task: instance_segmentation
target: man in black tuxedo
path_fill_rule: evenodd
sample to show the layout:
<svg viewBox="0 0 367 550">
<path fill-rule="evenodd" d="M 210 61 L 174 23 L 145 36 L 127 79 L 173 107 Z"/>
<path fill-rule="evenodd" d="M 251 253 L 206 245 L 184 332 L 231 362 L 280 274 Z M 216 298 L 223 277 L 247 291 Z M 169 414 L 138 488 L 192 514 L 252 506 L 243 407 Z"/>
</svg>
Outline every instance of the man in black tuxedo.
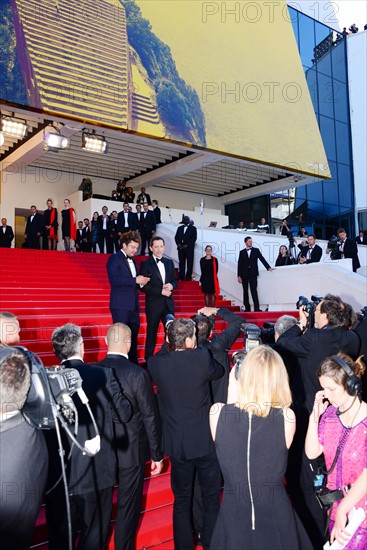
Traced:
<svg viewBox="0 0 367 550">
<path fill-rule="evenodd" d="M 82 248 L 83 252 L 91 252 L 91 234 L 90 223 L 88 218 L 84 218 L 84 226 L 82 232 Z"/>
<path fill-rule="evenodd" d="M 52 335 L 52 342 L 55 354 L 65 368 L 75 368 L 80 374 L 83 382 L 82 387 L 86 395 L 100 435 L 96 435 L 95 427 L 87 409 L 76 394 L 73 398 L 79 418 L 77 441 L 84 447 L 88 446 L 90 453 L 83 452 L 74 446 L 68 462 L 67 473 L 73 536 L 80 527 L 79 549 L 100 550 L 105 547 L 112 507 L 112 493 L 116 478 L 117 465 L 115 452 L 116 448 L 113 423 L 128 422 L 132 414 L 132 406 L 123 393 L 123 390 L 112 369 L 105 369 L 83 363 L 84 345 L 80 327 L 69 323 L 61 327 L 55 329 Z M 60 486 L 60 490 L 52 491 L 46 501 L 47 524 L 49 533 L 49 549 L 67 549 L 67 517 L 65 504 L 62 494 L 64 489 Z M 50 452 L 57 452 L 56 436 L 49 443 Z M 70 448 L 69 437 L 64 439 L 65 456 L 69 456 Z M 56 466 L 57 461 L 50 455 L 50 465 Z"/>
<path fill-rule="evenodd" d="M 14 239 L 14 234 L 13 230 L 11 226 L 7 225 L 7 219 L 2 217 L 1 221 L 0 232 L 0 247 L 9 248 L 11 247 L 12 240 Z"/>
<path fill-rule="evenodd" d="M 149 245 L 152 238 L 156 229 L 156 225 L 155 216 L 152 210 L 149 210 L 148 202 L 144 202 L 142 214 L 140 218 L 141 219 L 140 224 L 140 231 L 142 244 L 141 249 L 140 255 L 145 255 L 146 244 L 148 246 L 148 253 L 149 251 Z"/>
<path fill-rule="evenodd" d="M 257 291 L 257 279 L 259 274 L 258 265 L 258 261 L 259 259 L 264 266 L 269 272 L 273 270 L 262 255 L 259 249 L 252 247 L 252 238 L 248 236 L 244 238 L 245 248 L 239 253 L 237 276 L 238 274 L 238 282 L 243 286 L 243 302 L 245 307 L 245 311 L 251 311 L 248 290 L 248 286 L 249 284 L 254 305 L 254 311 L 260 311 L 259 302 Z"/>
<path fill-rule="evenodd" d="M 359 233 L 359 235 L 355 238 L 355 242 L 360 245 L 367 245 L 367 238 L 364 231 L 362 229 Z"/>
<path fill-rule="evenodd" d="M 298 261 L 299 264 L 307 264 L 316 263 L 320 262 L 322 255 L 322 248 L 316 244 L 316 239 L 314 234 L 310 234 L 307 238 L 308 243 L 308 247 L 304 247 Z"/>
<path fill-rule="evenodd" d="M 137 221 L 135 216 L 133 212 L 131 212 L 128 202 L 124 202 L 122 211 L 118 213 L 117 220 L 118 232 L 119 238 L 124 233 L 129 231 L 133 231 L 137 229 Z"/>
<path fill-rule="evenodd" d="M 152 202 L 153 212 L 155 216 L 156 224 L 157 225 L 161 223 L 161 209 L 159 208 L 159 204 L 157 200 L 153 200 Z"/>
<path fill-rule="evenodd" d="M 158 389 L 158 402 L 162 420 L 164 453 L 170 457 L 171 465 L 171 484 L 175 499 L 173 515 L 174 541 L 177 550 L 194 548 L 192 528 L 192 496 L 195 473 L 197 473 L 203 499 L 203 523 L 202 540 L 204 549 L 208 549 L 219 509 L 220 471 L 209 427 L 209 410 L 212 403 L 210 393 L 210 381 L 219 378 L 223 375 L 223 368 L 214 361 L 209 351 L 196 347 L 195 323 L 190 319 L 178 318 L 169 324 L 167 332 L 169 352 L 166 345 L 154 356 L 149 358 L 148 368 Z"/>
<path fill-rule="evenodd" d="M 160 321 L 164 322 L 167 314 L 174 314 L 174 303 L 172 293 L 177 286 L 176 274 L 172 260 L 163 258 L 165 243 L 162 237 L 153 237 L 150 244 L 150 248 L 152 255 L 150 258 L 142 262 L 140 268 L 140 274 L 145 277 L 149 278 L 149 282 L 140 289 L 146 294 L 146 304 L 147 332 L 145 350 L 145 355 L 146 361 L 154 352 L 157 333 Z"/>
<path fill-rule="evenodd" d="M 140 324 L 138 289 L 137 285 L 141 285 L 142 289 L 150 281 L 149 277 L 142 276 L 137 274 L 137 266 L 133 257 L 136 253 L 140 245 L 140 235 L 134 231 L 123 234 L 120 240 L 121 248 L 120 252 L 109 257 L 106 267 L 111 288 L 110 297 L 110 309 L 113 323 L 121 322 L 127 325 L 132 331 L 132 339 L 129 357 L 132 362 L 138 364 L 137 351 L 137 341 Z"/>
<path fill-rule="evenodd" d="M 25 549 L 30 547 L 35 524 L 43 498 L 43 494 L 47 479 L 48 461 L 48 455 L 43 432 L 28 423 L 22 415 L 21 411 L 26 401 L 31 383 L 31 377 L 28 361 L 23 353 L 15 348 L 5 346 L 0 348 L 0 468 L 1 490 L 0 523 L 0 536 L 2 550 Z"/>
<path fill-rule="evenodd" d="M 82 221 L 78 221 L 78 226 L 76 230 L 75 247 L 77 252 L 83 252 L 83 223 Z"/>
<path fill-rule="evenodd" d="M 27 248 L 34 249 L 40 249 L 40 237 L 42 236 L 44 228 L 44 224 L 43 215 L 39 214 L 35 205 L 32 205 L 30 208 L 31 213 L 27 220 L 24 237 L 27 244 Z"/>
<path fill-rule="evenodd" d="M 110 220 L 108 226 L 109 233 L 111 244 L 112 249 L 112 253 L 119 252 L 120 248 L 120 240 L 118 228 L 118 221 L 117 219 L 118 215 L 116 210 L 115 210 L 111 212 Z"/>
<path fill-rule="evenodd" d="M 191 222 L 190 218 L 184 215 L 182 219 L 182 224 L 177 230 L 175 236 L 175 241 L 177 246 L 179 261 L 179 279 L 189 281 L 192 277 L 195 244 L 197 237 L 197 231 L 195 226 Z"/>
<path fill-rule="evenodd" d="M 149 204 L 147 205 L 151 205 L 151 200 L 150 196 L 146 191 L 145 187 L 143 187 L 141 188 L 141 192 L 138 196 L 137 199 L 137 203 L 143 204 L 146 202 Z"/>
<path fill-rule="evenodd" d="M 99 237 L 98 243 L 101 254 L 106 250 L 106 253 L 112 253 L 112 245 L 109 232 L 109 224 L 110 218 L 108 214 L 108 207 L 103 205 L 102 210 L 102 214 L 98 217 L 99 229 L 98 233 Z"/>
<path fill-rule="evenodd" d="M 146 369 L 139 367 L 128 360 L 128 355 L 131 343 L 131 331 L 128 326 L 122 323 L 115 323 L 108 330 L 106 339 L 108 347 L 107 356 L 97 364 L 113 369 L 122 387 L 133 408 L 133 416 L 127 424 L 116 424 L 115 428 L 117 440 L 118 478 L 118 506 L 115 527 L 115 548 L 121 550 L 135 550 L 135 536 L 141 511 L 141 504 L 143 489 L 145 462 L 151 458 L 151 474 L 156 475 L 161 472 L 163 465 L 163 454 L 161 450 L 161 424 L 155 395 L 149 374 Z"/>
<path fill-rule="evenodd" d="M 339 228 L 337 231 L 337 235 L 339 239 L 338 249 L 339 249 L 341 259 L 342 258 L 348 258 L 352 259 L 352 264 L 353 270 L 355 273 L 360 266 L 357 244 L 354 240 L 347 237 L 347 234 L 344 228 Z"/>
</svg>

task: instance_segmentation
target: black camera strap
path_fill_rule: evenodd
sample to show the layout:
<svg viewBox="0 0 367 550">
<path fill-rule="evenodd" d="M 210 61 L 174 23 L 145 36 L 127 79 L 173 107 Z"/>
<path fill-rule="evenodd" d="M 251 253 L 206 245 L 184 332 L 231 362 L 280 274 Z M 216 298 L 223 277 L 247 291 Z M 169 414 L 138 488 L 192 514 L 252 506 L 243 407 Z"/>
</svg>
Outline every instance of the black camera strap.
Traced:
<svg viewBox="0 0 367 550">
<path fill-rule="evenodd" d="M 335 468 L 338 459 L 341 451 L 346 443 L 346 442 L 351 431 L 351 428 L 344 428 L 344 433 L 343 433 L 336 451 L 336 453 L 331 466 L 329 470 L 323 470 L 322 473 L 327 476 L 331 474 Z"/>
</svg>

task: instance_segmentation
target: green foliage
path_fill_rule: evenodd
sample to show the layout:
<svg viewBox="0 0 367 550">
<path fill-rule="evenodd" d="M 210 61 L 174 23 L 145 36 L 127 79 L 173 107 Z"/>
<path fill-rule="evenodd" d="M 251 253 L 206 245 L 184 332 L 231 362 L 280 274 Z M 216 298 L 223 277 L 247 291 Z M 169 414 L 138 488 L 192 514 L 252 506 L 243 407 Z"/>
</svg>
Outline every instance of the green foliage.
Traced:
<svg viewBox="0 0 367 550">
<path fill-rule="evenodd" d="M 1 0 L 0 4 L 1 8 L 0 21 L 0 98 L 20 104 L 27 105 L 28 103 L 26 91 L 22 77 L 19 62 L 17 56 L 16 41 L 13 17 L 12 9 L 10 0 Z"/>
<path fill-rule="evenodd" d="M 169 47 L 160 40 L 152 31 L 150 22 L 142 16 L 140 8 L 135 4 L 135 0 L 120 0 L 126 11 L 127 30 L 129 43 L 137 52 L 145 69 L 154 86 L 157 98 L 158 110 L 163 122 L 171 126 L 181 127 L 185 131 L 195 132 L 198 144 L 206 145 L 205 119 L 197 92 L 180 77 Z"/>
</svg>

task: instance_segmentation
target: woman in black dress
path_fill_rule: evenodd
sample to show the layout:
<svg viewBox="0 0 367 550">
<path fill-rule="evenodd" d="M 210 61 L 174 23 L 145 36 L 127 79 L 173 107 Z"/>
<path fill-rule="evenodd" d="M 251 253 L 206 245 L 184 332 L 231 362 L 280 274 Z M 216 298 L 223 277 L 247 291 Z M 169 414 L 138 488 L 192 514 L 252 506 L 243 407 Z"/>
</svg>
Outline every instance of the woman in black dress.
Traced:
<svg viewBox="0 0 367 550">
<path fill-rule="evenodd" d="M 288 248 L 284 245 L 281 245 L 279 249 L 279 253 L 275 264 L 276 267 L 283 266 L 292 265 L 292 261 L 290 257 L 288 252 Z"/>
<path fill-rule="evenodd" d="M 95 211 L 92 218 L 91 223 L 91 251 L 96 254 L 96 248 L 99 241 L 99 223 L 98 219 L 100 214 L 96 211 Z"/>
<path fill-rule="evenodd" d="M 222 502 L 211 541 L 210 550 L 291 550 L 297 550 L 312 547 L 292 507 L 284 486 L 284 477 L 287 465 L 288 451 L 295 433 L 295 414 L 289 407 L 292 399 L 287 372 L 282 359 L 276 351 L 265 345 L 252 348 L 240 365 L 238 372 L 233 368 L 230 375 L 228 398 L 228 404 L 216 403 L 211 407 L 209 419 L 218 459 L 224 479 L 224 489 Z"/>
<path fill-rule="evenodd" d="M 202 291 L 204 294 L 205 305 L 209 307 L 213 307 L 215 305 L 216 297 L 219 293 L 219 284 L 217 275 L 218 271 L 218 260 L 212 254 L 212 247 L 208 244 L 205 249 L 205 256 L 200 259 L 200 263 L 201 273 L 200 282 Z"/>
<path fill-rule="evenodd" d="M 46 203 L 48 208 L 44 212 L 44 219 L 45 229 L 44 234 L 47 239 L 48 250 L 57 250 L 57 238 L 58 224 L 57 217 L 58 219 L 57 213 L 57 209 L 53 207 L 53 201 L 49 198 Z"/>
<path fill-rule="evenodd" d="M 65 251 L 70 252 L 70 241 L 72 238 L 75 242 L 76 236 L 76 218 L 75 211 L 70 205 L 70 200 L 65 198 L 64 203 L 64 208 L 61 212 L 62 218 L 62 236 L 64 243 Z"/>
</svg>

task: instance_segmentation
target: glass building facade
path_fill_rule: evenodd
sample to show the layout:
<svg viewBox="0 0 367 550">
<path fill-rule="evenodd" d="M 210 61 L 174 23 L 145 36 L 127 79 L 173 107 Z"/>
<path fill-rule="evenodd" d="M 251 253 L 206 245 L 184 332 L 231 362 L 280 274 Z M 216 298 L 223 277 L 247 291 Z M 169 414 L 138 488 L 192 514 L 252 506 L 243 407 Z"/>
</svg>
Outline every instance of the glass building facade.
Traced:
<svg viewBox="0 0 367 550">
<path fill-rule="evenodd" d="M 230 223 L 238 224 L 238 212 L 252 211 L 251 219 L 258 223 L 256 212 L 261 204 L 263 214 L 267 219 L 272 218 L 273 230 L 277 231 L 281 218 L 287 218 L 295 234 L 300 226 L 306 226 L 307 230 L 316 234 L 317 238 L 326 239 L 335 234 L 337 227 L 344 227 L 350 236 L 355 237 L 353 169 L 348 89 L 347 58 L 346 39 L 329 27 L 290 7 L 289 11 L 311 97 L 333 179 L 314 183 L 267 196 L 267 204 L 258 198 L 227 206 L 226 212 L 230 217 Z"/>
</svg>

